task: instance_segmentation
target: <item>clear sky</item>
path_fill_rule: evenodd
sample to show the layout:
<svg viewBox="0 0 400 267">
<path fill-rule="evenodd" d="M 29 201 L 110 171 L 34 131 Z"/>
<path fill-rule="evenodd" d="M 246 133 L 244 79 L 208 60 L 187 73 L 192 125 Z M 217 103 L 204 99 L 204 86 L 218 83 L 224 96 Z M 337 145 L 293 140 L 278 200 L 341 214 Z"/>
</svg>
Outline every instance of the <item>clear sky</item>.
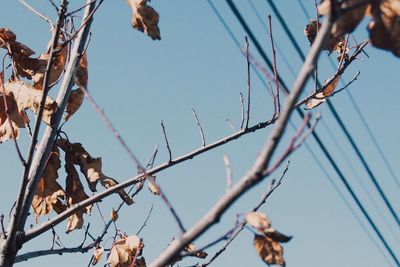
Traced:
<svg viewBox="0 0 400 267">
<path fill-rule="evenodd" d="M 105 1 L 96 14 L 92 27 L 92 35 L 88 51 L 89 75 L 89 90 L 141 161 L 146 162 L 157 143 L 160 150 L 155 164 L 163 163 L 168 158 L 159 121 L 164 120 L 174 157 L 200 147 L 201 140 L 190 109 L 196 109 L 208 143 L 230 134 L 232 130 L 226 122 L 227 117 L 237 128 L 240 122 L 240 110 L 239 93 L 246 90 L 246 72 L 245 59 L 211 8 L 207 1 L 166 1 L 154 0 L 150 3 L 160 14 L 161 41 L 155 41 L 131 28 L 131 10 L 125 1 Z M 380 252 L 381 245 L 362 216 L 361 222 L 366 225 L 366 233 L 329 182 L 304 145 L 290 157 L 291 163 L 283 184 L 276 190 L 262 209 L 270 217 L 273 227 L 294 238 L 284 246 L 287 266 L 392 266 L 386 254 Z M 398 159 L 400 127 L 398 118 L 400 111 L 399 103 L 400 63 L 391 53 L 369 47 L 365 50 L 369 57 L 362 55 L 344 75 L 344 82 L 349 81 L 357 71 L 361 72 L 359 79 L 344 92 L 332 98 L 333 103 L 394 207 L 399 212 L 399 189 L 374 146 L 349 97 L 350 93 L 379 143 L 396 176 L 400 176 Z M 230 157 L 235 181 L 250 168 L 271 128 L 255 133 L 158 174 L 157 179 L 187 228 L 194 224 L 226 190 L 223 154 Z M 366 173 L 326 105 L 316 108 L 321 112 L 322 121 L 316 130 L 388 242 L 399 258 L 400 231 L 372 185 Z M 135 167 L 86 100 L 82 107 L 64 128 L 72 142 L 81 142 L 92 156 L 102 156 L 104 173 L 121 181 L 137 174 Z M 163 202 L 146 190 L 136 197 L 134 206 L 123 209 L 117 222 L 118 229 L 133 235 L 142 224 L 152 203 L 155 207 L 148 223 L 141 235 L 145 242 L 144 255 L 149 264 L 180 231 Z M 271 50 L 265 22 L 268 14 L 272 15 L 275 41 L 282 53 L 278 53 L 278 72 L 290 88 L 302 63 L 265 0 L 235 0 L 236 4 L 270 58 Z M 9 28 L 16 34 L 19 41 L 25 43 L 39 54 L 44 51 L 50 36 L 48 25 L 16 0 L 2 0 L 0 26 Z M 22 171 L 11 141 L 1 145 L 0 158 L 2 171 L 0 191 L 0 213 L 8 214 L 17 193 Z M 222 218 L 221 222 L 195 243 L 200 246 L 218 238 L 235 224 L 236 215 L 245 213 L 253 208 L 269 184 L 266 180 L 239 200 Z M 213 266 L 264 266 L 252 246 L 253 234 L 246 229 L 215 262 Z M 307 53 L 309 46 L 303 30 L 308 20 L 297 0 L 275 1 L 302 50 Z M 252 103 L 251 124 L 268 119 L 273 111 L 270 95 L 252 70 Z M 41 257 L 19 265 L 21 266 L 87 266 L 91 253 Z M 359 216 L 360 214 L 333 170 L 311 137 L 307 143 L 333 181 Z M 226 21 L 236 38 L 243 44 L 245 34 L 224 0 L 213 0 L 214 4 Z M 82 241 L 84 230 L 78 230 L 68 235 L 64 234 L 66 223 L 55 227 L 65 246 L 77 246 Z M 47 232 L 44 236 L 30 242 L 24 247 L 23 252 L 51 248 L 52 234 Z M 84 216 L 90 224 L 90 232 L 96 237 L 101 231 L 103 225 L 98 209 L 94 206 L 92 216 Z M 321 81 L 329 78 L 334 72 L 324 51 L 321 60 L 319 74 Z M 55 20 L 56 15 L 48 1 L 29 1 L 33 6 Z M 119 201 L 118 196 L 112 196 L 98 205 L 106 218 Z M 353 35 L 359 41 L 368 38 L 365 19 Z M 314 0 L 302 1 L 308 14 L 314 15 Z M 283 149 L 294 132 L 290 126 L 278 153 Z M 27 150 L 27 135 L 23 134 L 20 140 L 23 151 Z M 263 62 L 252 43 L 249 48 L 259 62 Z M 71 9 L 80 6 L 84 1 L 71 1 Z M 294 114 L 292 122 L 298 126 L 301 120 Z M 198 261 L 192 258 L 181 266 L 194 264 Z M 207 252 L 211 255 L 220 247 L 216 246 Z M 64 183 L 64 174 L 60 172 L 60 184 Z M 104 245 L 110 247 L 112 240 L 108 238 Z M 305 92 L 310 92 L 313 86 L 310 82 Z M 272 176 L 279 177 L 283 167 Z"/>
</svg>

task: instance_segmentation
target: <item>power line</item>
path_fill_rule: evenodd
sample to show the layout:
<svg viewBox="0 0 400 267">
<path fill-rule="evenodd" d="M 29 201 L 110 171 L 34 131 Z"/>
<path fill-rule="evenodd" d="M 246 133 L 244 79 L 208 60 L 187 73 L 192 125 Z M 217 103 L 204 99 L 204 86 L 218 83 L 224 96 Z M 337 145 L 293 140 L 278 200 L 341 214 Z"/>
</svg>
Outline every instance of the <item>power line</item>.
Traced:
<svg viewBox="0 0 400 267">
<path fill-rule="evenodd" d="M 368 175 L 371 181 L 374 185 L 386 206 L 397 223 L 400 227 L 400 219 L 390 202 L 377 180 L 361 152 L 358 146 L 355 142 L 353 138 L 338 113 L 329 99 L 326 100 L 329 109 L 345 135 L 362 164 Z M 305 56 L 287 25 L 273 1 L 274 0 L 266 0 L 271 7 L 278 20 L 284 29 L 284 30 L 298 54 L 304 62 Z M 318 82 L 318 86 L 321 87 L 319 80 Z"/>
<path fill-rule="evenodd" d="M 378 153 L 382 160 L 385 166 L 389 172 L 398 189 L 400 190 L 400 179 L 395 173 L 384 153 L 382 148 L 370 127 L 360 108 L 349 90 L 346 90 L 346 93 L 364 127 L 367 131 L 367 133 L 376 149 L 377 149 Z M 309 21 L 311 18 L 306 9 L 303 2 L 300 0 L 298 0 L 299 5 L 300 5 L 303 12 Z M 334 70 L 336 67 L 331 57 L 328 57 L 330 63 Z M 342 78 L 340 79 L 342 86 L 343 84 L 344 87 L 345 83 Z"/>
<path fill-rule="evenodd" d="M 380 216 L 383 220 L 393 236 L 396 237 L 397 241 L 400 241 L 397 234 L 392 225 L 388 221 L 386 216 L 384 216 L 383 212 L 379 207 L 377 203 L 375 198 L 372 197 L 364 183 L 362 182 L 360 174 L 356 172 L 354 166 L 349 162 L 351 162 L 347 156 L 342 149 L 336 138 L 333 135 L 328 125 L 322 117 L 321 122 L 323 127 L 326 128 L 328 134 L 330 138 L 334 143 L 336 147 L 350 169 L 357 179 L 363 190 L 366 194 L 368 199 L 373 205 L 376 211 Z M 266 25 L 266 21 L 264 21 L 258 11 L 254 5 L 251 0 L 248 1 L 248 2 L 253 12 L 256 16 L 258 20 L 265 30 L 268 32 L 268 29 Z M 285 64 L 289 69 L 293 77 L 296 78 L 296 74 L 295 74 L 284 53 L 282 53 L 280 48 L 279 43 L 275 42 L 276 47 L 278 52 L 284 61 Z M 334 65 L 332 58 L 328 57 L 333 67 Z M 351 93 L 347 90 L 346 91 L 347 93 Z M 342 79 L 340 83 L 343 83 Z M 307 15 L 307 13 L 304 14 Z"/>
<path fill-rule="evenodd" d="M 315 140 L 341 180 L 361 211 L 391 256 L 398 266 L 400 267 L 400 263 L 396 256 L 379 230 L 376 225 L 372 220 L 368 213 L 365 209 L 347 181 L 343 174 L 318 136 L 314 130 L 312 133 L 312 135 Z M 264 52 L 261 47 L 254 35 L 241 15 L 239 11 L 235 5 L 231 0 L 226 0 L 228 5 L 244 29 L 263 59 L 271 70 L 273 69 L 273 65 Z M 278 75 L 278 79 L 285 91 L 289 91 L 283 80 Z M 304 119 L 304 113 L 300 108 L 296 108 L 297 112 Z"/>
</svg>

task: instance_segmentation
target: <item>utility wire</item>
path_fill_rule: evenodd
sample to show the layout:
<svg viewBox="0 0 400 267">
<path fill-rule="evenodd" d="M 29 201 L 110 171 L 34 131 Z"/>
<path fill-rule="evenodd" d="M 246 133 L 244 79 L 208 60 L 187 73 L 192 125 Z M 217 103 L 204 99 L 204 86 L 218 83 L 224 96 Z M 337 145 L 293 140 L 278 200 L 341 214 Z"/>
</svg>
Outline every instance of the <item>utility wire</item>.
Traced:
<svg viewBox="0 0 400 267">
<path fill-rule="evenodd" d="M 373 221 L 364 207 L 356 195 L 345 177 L 326 148 L 315 131 L 312 131 L 312 135 L 315 140 L 343 183 L 353 199 L 381 241 L 394 261 L 395 261 L 398 267 L 400 267 L 400 262 L 374 222 Z M 273 69 L 273 65 L 264 52 L 261 47 L 258 41 L 243 18 L 239 11 L 235 5 L 231 0 L 226 0 L 228 5 L 244 29 L 263 59 L 271 70 Z M 278 75 L 278 79 L 285 91 L 289 91 L 283 80 Z M 304 119 L 304 113 L 300 108 L 296 108 L 297 112 Z"/>
<path fill-rule="evenodd" d="M 374 145 L 385 166 L 389 172 L 394 182 L 399 190 L 400 190 L 400 179 L 395 173 L 389 162 L 389 161 L 385 155 L 382 148 L 370 127 L 360 108 L 349 90 L 345 90 L 347 95 L 362 123 Z M 306 9 L 303 2 L 301 0 L 297 0 L 302 10 L 308 21 L 311 19 L 311 18 Z M 328 57 L 330 63 L 334 70 L 335 69 L 336 69 L 335 63 L 333 61 L 331 57 Z M 340 80 L 343 87 L 345 84 L 342 77 L 341 76 Z"/>
<path fill-rule="evenodd" d="M 375 176 L 369 166 L 355 141 L 339 115 L 333 105 L 329 99 L 326 100 L 329 109 L 332 113 L 335 119 L 338 123 L 343 132 L 351 145 L 356 154 L 360 160 L 370 179 L 373 184 L 393 217 L 400 227 L 400 219 L 390 202 L 377 180 Z M 278 20 L 284 29 L 284 30 L 298 54 L 304 62 L 305 56 L 287 25 L 279 11 L 272 0 L 266 0 L 271 7 Z M 322 87 L 319 81 L 317 81 L 319 87 Z M 231 0 L 228 1 L 231 2 Z"/>
<path fill-rule="evenodd" d="M 341 146 L 333 135 L 331 130 L 330 130 L 328 125 L 322 117 L 321 121 L 322 125 L 326 130 L 330 138 L 334 143 L 339 152 L 350 169 L 365 193 L 368 199 L 373 205 L 375 210 L 383 220 L 386 226 L 394 237 L 400 242 L 398 235 L 391 224 L 389 222 L 384 214 L 382 209 L 380 209 L 375 198 L 373 198 L 366 186 L 363 182 L 359 173 L 355 169 L 347 155 L 343 150 Z M 265 19 L 263 20 L 259 12 L 254 5 L 251 0 L 247 1 L 250 5 L 253 12 L 264 29 L 268 32 L 268 30 Z M 293 70 L 289 63 L 287 58 L 280 48 L 279 43 L 275 42 L 277 49 L 278 53 L 282 58 L 285 64 L 289 69 L 293 77 L 296 78 L 296 75 Z M 334 63 L 330 57 L 328 57 L 333 67 L 336 69 Z M 341 78 L 341 83 L 345 86 L 343 81 Z M 347 90 L 346 91 L 347 93 L 351 93 Z M 367 131 L 369 128 L 367 124 Z M 307 13 L 304 14 L 307 16 Z"/>
</svg>

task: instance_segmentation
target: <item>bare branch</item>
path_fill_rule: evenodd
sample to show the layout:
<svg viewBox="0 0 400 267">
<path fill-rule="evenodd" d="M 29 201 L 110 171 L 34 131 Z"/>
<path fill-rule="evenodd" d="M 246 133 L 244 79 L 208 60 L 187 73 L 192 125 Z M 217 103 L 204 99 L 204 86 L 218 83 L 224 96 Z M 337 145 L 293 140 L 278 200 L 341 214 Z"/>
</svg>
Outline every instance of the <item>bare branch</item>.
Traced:
<svg viewBox="0 0 400 267">
<path fill-rule="evenodd" d="M 55 26 L 54 25 L 50 18 L 45 16 L 41 13 L 35 9 L 24 0 L 18 0 L 33 13 L 38 16 L 45 21 L 50 25 L 51 29 L 54 29 Z"/>
<path fill-rule="evenodd" d="M 236 128 L 234 127 L 232 123 L 229 119 L 228 117 L 226 120 L 226 121 L 230 127 L 234 132 L 236 132 Z"/>
<path fill-rule="evenodd" d="M 245 37 L 246 49 L 246 60 L 247 78 L 247 107 L 246 116 L 245 129 L 247 129 L 249 124 L 250 117 L 250 113 L 251 95 L 251 87 L 250 70 L 249 51 L 249 43 L 247 37 Z"/>
<path fill-rule="evenodd" d="M 232 170 L 229 158 L 227 155 L 224 155 L 223 158 L 226 171 L 226 177 L 227 183 L 226 187 L 228 192 L 231 188 L 233 183 L 233 177 Z"/>
<path fill-rule="evenodd" d="M 275 79 L 276 89 L 276 93 L 274 97 L 275 110 L 274 114 L 280 113 L 280 102 L 279 85 L 279 81 L 277 69 L 276 54 L 273 37 L 272 28 L 272 20 L 271 15 L 268 15 L 269 27 L 270 40 L 272 49 L 273 57 L 273 68 Z M 276 98 L 276 102 L 275 100 Z"/>
<path fill-rule="evenodd" d="M 161 126 L 162 128 L 165 141 L 169 156 L 169 162 L 173 161 L 172 160 L 172 153 L 169 143 L 167 136 L 165 127 L 163 121 L 161 121 Z"/>
<path fill-rule="evenodd" d="M 354 77 L 345 85 L 341 88 L 337 90 L 331 95 L 329 96 L 332 97 L 337 94 L 341 92 L 347 88 L 354 82 L 357 80 L 358 80 L 359 74 L 360 76 L 360 71 L 358 71 Z"/>
<path fill-rule="evenodd" d="M 7 238 L 7 234 L 4 226 L 4 214 L 1 214 L 0 217 L 0 223 L 1 227 L 2 235 L 0 235 L 1 240 L 2 239 L 6 239 Z"/>
<path fill-rule="evenodd" d="M 244 103 L 244 98 L 242 93 L 240 92 L 239 96 L 240 95 L 241 111 L 241 117 L 242 115 L 240 129 L 243 129 L 244 127 L 246 117 Z"/>
<path fill-rule="evenodd" d="M 158 145 L 155 146 L 155 147 L 152 155 L 148 161 L 148 162 L 145 167 L 146 171 L 149 168 L 153 168 L 154 163 L 158 152 Z"/>
<path fill-rule="evenodd" d="M 196 124 L 199 129 L 199 130 L 201 137 L 202 141 L 202 145 L 203 147 L 207 145 L 206 144 L 204 133 L 202 127 L 200 123 L 196 112 L 194 108 L 192 108 L 192 110 L 196 123 Z"/>
<path fill-rule="evenodd" d="M 139 230 L 137 231 L 136 235 L 139 235 L 140 233 L 144 228 L 146 226 L 151 214 L 153 210 L 153 206 L 152 204 L 146 218 L 143 223 Z"/>
<path fill-rule="evenodd" d="M 235 184 L 229 192 L 225 193 L 207 213 L 191 228 L 177 239 L 163 252 L 159 256 L 156 260 L 149 265 L 149 267 L 162 267 L 168 265 L 184 248 L 188 244 L 194 240 L 202 234 L 218 221 L 221 216 L 236 200 L 251 188 L 260 182 L 266 177 L 263 174 L 265 170 L 269 168 L 269 164 L 286 128 L 287 123 L 296 103 L 297 99 L 305 85 L 311 73 L 315 67 L 315 63 L 320 53 L 322 46 L 330 32 L 332 25 L 331 15 L 328 15 L 323 24 L 319 34 L 317 36 L 294 84 L 292 92 L 287 97 L 285 106 L 264 146 L 250 171 Z"/>
<path fill-rule="evenodd" d="M 26 261 L 30 259 L 42 256 L 49 255 L 62 255 L 65 253 L 85 253 L 87 252 L 94 247 L 95 243 L 93 243 L 89 245 L 84 247 L 80 246 L 72 248 L 64 248 L 56 249 L 42 250 L 31 252 L 26 253 L 19 255 L 16 256 L 15 264 L 16 263 Z"/>
</svg>

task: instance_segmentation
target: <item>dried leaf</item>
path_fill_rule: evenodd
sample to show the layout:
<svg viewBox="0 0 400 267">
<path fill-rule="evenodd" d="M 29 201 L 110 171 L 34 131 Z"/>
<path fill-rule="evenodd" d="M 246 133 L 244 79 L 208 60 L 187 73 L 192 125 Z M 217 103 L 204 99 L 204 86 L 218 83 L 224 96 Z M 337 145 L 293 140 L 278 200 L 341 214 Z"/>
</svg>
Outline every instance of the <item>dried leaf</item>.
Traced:
<svg viewBox="0 0 400 267">
<path fill-rule="evenodd" d="M 80 143 L 75 143 L 71 144 L 68 140 L 64 139 L 57 139 L 57 145 L 65 151 L 71 151 L 72 155 L 71 160 L 75 165 L 79 165 L 81 173 L 83 173 L 88 183 L 89 187 L 92 192 L 95 192 L 97 183 L 100 181 L 105 188 L 109 188 L 119 183 L 114 179 L 103 174 L 102 169 L 102 163 L 101 158 L 93 158 L 83 147 Z M 122 199 L 127 203 L 125 204 L 131 205 L 133 202 L 132 198 L 122 189 L 118 191 L 118 193 Z"/>
<path fill-rule="evenodd" d="M 319 31 L 321 24 L 319 23 L 315 20 L 311 20 L 309 24 L 307 24 L 304 30 L 304 33 L 310 43 L 310 45 L 312 45 L 317 35 L 317 31 Z M 326 43 L 323 47 L 322 49 L 324 50 L 328 50 L 329 52 L 330 53 L 335 50 L 340 42 L 344 40 L 343 36 L 333 37 L 331 34 L 330 36 Z"/>
<path fill-rule="evenodd" d="M 336 75 L 336 76 L 328 81 L 324 86 L 320 92 L 316 94 L 310 99 L 305 103 L 306 109 L 309 110 L 314 108 L 325 102 L 328 97 L 333 93 L 336 88 L 341 76 L 342 75 Z"/>
<path fill-rule="evenodd" d="M 208 255 L 205 251 L 199 250 L 201 251 L 196 251 L 196 248 L 194 244 L 193 243 L 189 243 L 184 249 L 184 251 L 188 252 L 190 255 L 190 256 L 203 259 L 207 257 Z"/>
<path fill-rule="evenodd" d="M 346 11 L 342 11 L 338 19 L 336 19 L 331 32 L 334 38 L 342 36 L 347 33 L 351 33 L 357 26 L 365 15 L 368 10 L 368 1 L 362 0 L 347 0 L 341 2 L 340 8 Z M 318 7 L 318 13 L 321 15 L 325 15 L 329 14 L 330 10 L 330 6 L 331 4 L 330 0 L 324 0 Z"/>
<path fill-rule="evenodd" d="M 117 211 L 116 211 L 113 209 L 112 208 L 111 215 L 111 220 L 114 222 L 118 219 L 118 215 Z"/>
<path fill-rule="evenodd" d="M 152 193 L 155 195 L 160 195 L 161 191 L 161 189 L 159 185 L 155 182 L 155 178 L 157 177 L 153 176 L 152 178 L 154 179 L 148 178 L 147 180 L 147 184 L 150 191 Z"/>
<path fill-rule="evenodd" d="M 6 95 L 5 97 L 7 105 L 8 110 L 6 110 L 6 106 L 5 104 L 4 97 L 0 95 L 0 144 L 10 139 L 19 138 L 19 134 L 20 132 L 19 128 L 24 128 L 27 121 L 29 121 L 25 112 L 25 111 L 19 112 L 18 107 L 13 95 Z M 12 126 L 9 126 L 11 122 Z"/>
<path fill-rule="evenodd" d="M 275 241 L 280 243 L 284 243 L 289 242 L 292 238 L 291 236 L 287 236 L 283 234 L 272 228 L 270 228 L 265 231 L 264 232 L 265 235 Z"/>
<path fill-rule="evenodd" d="M 258 212 L 251 212 L 246 214 L 246 220 L 248 224 L 256 229 L 261 232 L 263 232 L 271 226 L 270 222 L 266 215 L 264 213 Z"/>
<path fill-rule="evenodd" d="M 104 249 L 102 248 L 98 248 L 93 251 L 93 259 L 92 264 L 93 266 L 97 264 L 100 260 L 104 252 Z"/>
<path fill-rule="evenodd" d="M 74 156 L 72 150 L 66 150 L 65 153 L 65 169 L 67 174 L 66 181 L 66 194 L 68 207 L 71 207 L 80 202 L 88 198 L 88 196 L 85 192 L 82 184 L 79 178 L 79 175 L 74 166 L 73 159 Z M 82 228 L 84 222 L 83 217 L 83 213 L 90 214 L 92 205 L 90 205 L 70 216 L 67 221 L 67 233 L 73 230 Z"/>
<path fill-rule="evenodd" d="M 128 237 L 123 237 L 114 243 L 109 256 L 107 262 L 112 267 L 126 267 L 130 266 L 135 259 L 135 257 L 140 256 L 142 250 L 144 246 L 141 239 L 137 235 L 133 235 Z"/>
<path fill-rule="evenodd" d="M 60 213 L 68 208 L 63 204 L 66 194 L 62 188 L 57 182 L 58 175 L 57 171 L 61 166 L 60 156 L 58 148 L 54 146 L 48 160 L 42 176 L 38 183 L 37 189 L 32 201 L 32 206 L 36 220 L 38 216 L 48 215 L 53 209 L 58 213 Z"/>
<path fill-rule="evenodd" d="M 131 7 L 133 14 L 132 22 L 132 26 L 136 29 L 147 34 L 149 36 L 154 40 L 161 40 L 159 26 L 158 28 L 159 15 L 153 8 L 147 5 L 148 0 L 128 0 L 128 3 Z"/>
<path fill-rule="evenodd" d="M 19 114 L 23 117 L 24 110 L 31 109 L 33 112 L 38 113 L 42 96 L 42 92 L 34 89 L 33 87 L 25 82 L 21 81 L 17 81 L 13 82 L 10 82 L 3 84 L 7 95 L 11 96 L 12 95 L 16 102 L 18 107 Z M 42 119 L 46 124 L 51 125 L 51 118 L 57 109 L 57 104 L 51 97 L 47 96 L 46 98 L 43 115 Z"/>
<path fill-rule="evenodd" d="M 263 261 L 269 265 L 274 264 L 282 266 L 285 266 L 285 261 L 283 257 L 283 247 L 277 242 L 266 236 L 260 235 L 255 235 L 253 243 L 255 248 L 255 249 Z"/>
<path fill-rule="evenodd" d="M 397 0 L 382 0 L 380 5 L 372 8 L 373 20 L 369 23 L 368 27 L 370 34 L 370 39 L 372 44 L 376 47 L 383 49 L 388 50 L 398 57 L 400 57 L 400 2 Z"/>
</svg>

